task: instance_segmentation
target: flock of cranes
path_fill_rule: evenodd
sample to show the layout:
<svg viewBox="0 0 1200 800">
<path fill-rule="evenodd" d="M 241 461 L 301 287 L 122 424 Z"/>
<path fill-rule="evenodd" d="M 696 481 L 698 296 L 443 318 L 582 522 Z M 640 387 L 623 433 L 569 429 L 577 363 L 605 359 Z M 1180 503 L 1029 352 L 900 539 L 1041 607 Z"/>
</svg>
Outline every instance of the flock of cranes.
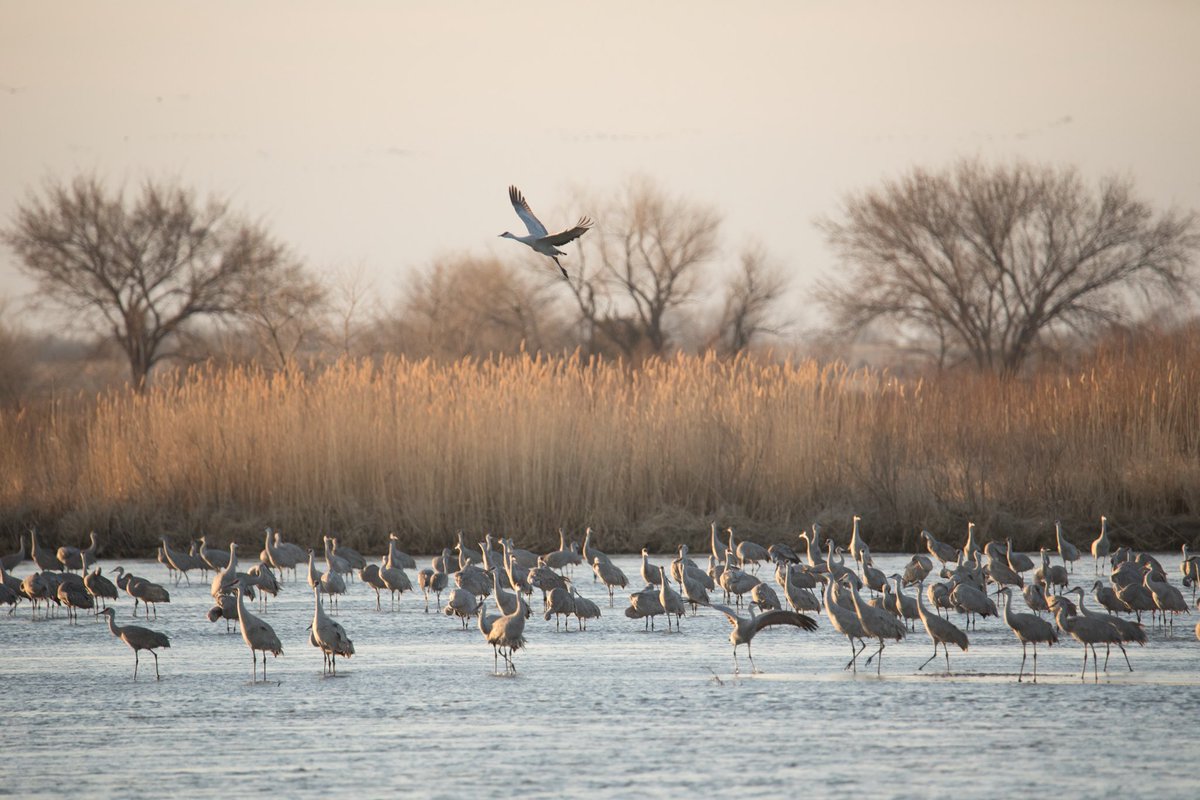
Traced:
<svg viewBox="0 0 1200 800">
<path fill-rule="evenodd" d="M 666 617 L 666 632 L 679 632 L 685 616 L 710 608 L 729 620 L 734 672 L 740 672 L 737 650 L 744 644 L 752 671 L 758 672 L 750 646 L 757 633 L 781 624 L 813 632 L 820 616 L 849 643 L 851 654 L 843 669 L 856 671 L 869 640 L 877 646 L 864 661 L 880 674 L 886 645 L 903 640 L 920 625 L 934 649 L 918 671 L 942 655 L 949 675 L 951 647 L 966 652 L 980 617 L 998 617 L 1023 646 L 1018 681 L 1025 680 L 1029 645 L 1033 651 L 1031 680 L 1038 678 L 1038 645 L 1051 646 L 1068 636 L 1083 647 L 1083 681 L 1090 651 L 1094 681 L 1099 677 L 1098 645 L 1105 646 L 1104 670 L 1115 646 L 1133 671 L 1125 644 L 1147 644 L 1145 620 L 1173 631 L 1175 617 L 1191 608 L 1155 557 L 1110 545 L 1105 517 L 1090 551 L 1093 557 L 1092 596 L 1104 612 L 1087 608 L 1084 585 L 1068 586 L 1081 553 L 1055 525 L 1055 550 L 1041 549 L 1036 559 L 1013 551 L 1010 540 L 980 543 L 972 523 L 961 547 L 940 540 L 926 530 L 919 536 L 926 552 L 912 555 L 902 570 L 889 575 L 877 568 L 856 515 L 847 547 L 839 547 L 815 525 L 799 535 L 799 552 L 784 542 L 766 548 L 711 525 L 706 566 L 696 562 L 683 544 L 670 564 L 655 564 L 643 548 L 638 572 L 644 588 L 631 592 L 624 616 L 655 630 L 657 617 Z M 473 619 L 493 654 L 493 670 L 515 673 L 514 655 L 523 648 L 534 592 L 540 592 L 543 620 L 568 629 L 573 616 L 581 632 L 602 608 L 580 592 L 572 573 L 589 568 L 614 608 L 616 591 L 629 588 L 630 580 L 611 558 L 594 546 L 591 528 L 577 544 L 560 532 L 559 549 L 540 555 L 516 546 L 512 540 L 488 535 L 473 547 L 463 534 L 417 572 L 416 589 L 405 570 L 419 569 L 392 534 L 378 564 L 331 537 L 323 537 L 323 564 L 318 564 L 317 551 L 288 542 L 268 528 L 258 558 L 244 572 L 236 541 L 225 550 L 211 548 L 203 536 L 185 552 L 162 538 L 157 556 L 177 586 L 195 572 L 211 574 L 209 622 L 235 623 L 252 657 L 252 680 L 257 681 L 260 652 L 264 682 L 268 655 L 283 655 L 282 639 L 266 619 L 269 599 L 285 589 L 288 572 L 297 584 L 301 565 L 315 604 L 307 640 L 322 653 L 324 673 L 337 674 L 336 659 L 353 657 L 356 647 L 337 616 L 339 599 L 356 579 L 376 593 L 376 612 L 383 612 L 381 593 L 389 592 L 393 612 L 399 595 L 420 590 L 428 614 L 431 594 L 438 609 L 466 630 Z M 83 608 L 105 617 L 110 633 L 134 650 L 136 680 L 141 650 L 152 654 L 160 678 L 157 650 L 172 646 L 168 636 L 145 626 L 119 625 L 112 605 L 123 592 L 134 600 L 131 615 L 157 619 L 159 605 L 172 602 L 168 588 L 115 566 L 106 577 L 97 565 L 95 533 L 88 548 L 60 547 L 51 554 L 31 532 L 28 553 L 22 536 L 18 551 L 0 558 L 0 604 L 30 603 L 32 616 L 63 606 L 72 625 Z M 1183 546 L 1179 572 L 1194 601 L 1200 580 L 1200 559 Z M 37 569 L 20 578 L 10 573 L 29 559 Z M 777 591 L 758 574 L 772 571 Z M 1018 593 L 1028 610 L 1014 609 Z M 247 607 L 257 599 L 259 615 Z"/>
</svg>

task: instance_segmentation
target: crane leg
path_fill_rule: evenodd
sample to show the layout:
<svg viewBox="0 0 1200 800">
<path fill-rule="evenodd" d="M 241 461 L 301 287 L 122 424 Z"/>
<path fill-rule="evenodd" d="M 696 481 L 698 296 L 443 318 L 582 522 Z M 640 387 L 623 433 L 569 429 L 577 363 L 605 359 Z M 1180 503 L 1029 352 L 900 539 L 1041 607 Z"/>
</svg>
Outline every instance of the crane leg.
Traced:
<svg viewBox="0 0 1200 800">
<path fill-rule="evenodd" d="M 740 671 L 740 667 L 738 661 L 736 644 L 733 649 L 733 658 L 735 666 L 734 674 L 738 674 Z"/>
<path fill-rule="evenodd" d="M 139 663 L 138 651 L 135 649 L 135 670 L 134 674 L 135 682 L 137 679 L 137 675 Z"/>
<path fill-rule="evenodd" d="M 1107 673 L 1107 666 L 1111 652 L 1111 645 L 1106 642 L 1106 658 L 1104 664 L 1103 670 Z"/>
<path fill-rule="evenodd" d="M 159 672 L 157 654 L 152 650 L 150 651 L 155 661 L 156 680 L 162 680 Z"/>
<path fill-rule="evenodd" d="M 1094 675 L 1094 681 L 1098 683 L 1098 672 L 1097 665 L 1098 661 L 1094 646 L 1095 645 L 1091 645 L 1092 655 L 1092 659 Z"/>
<path fill-rule="evenodd" d="M 936 658 L 938 646 L 936 640 L 934 643 L 934 651 L 933 655 L 922 664 L 918 669 L 920 672 L 928 663 Z"/>
<path fill-rule="evenodd" d="M 751 644 L 747 641 L 747 648 L 748 656 L 752 669 L 750 674 L 758 674 L 759 672 L 753 660 L 752 653 Z"/>
<path fill-rule="evenodd" d="M 1034 642 L 1033 647 L 1034 652 L 1033 657 L 1034 673 L 1033 682 L 1036 683 L 1037 681 L 1037 657 L 1036 642 Z"/>
<path fill-rule="evenodd" d="M 1022 682 L 1023 676 L 1023 670 L 1026 662 L 1027 654 L 1027 644 L 1024 642 L 1022 642 L 1023 648 L 1023 655 L 1020 669 L 1019 673 L 1018 682 Z M 1036 652 L 1036 644 L 1035 646 L 1035 654 Z"/>
<path fill-rule="evenodd" d="M 1121 650 L 1124 656 L 1127 663 L 1128 668 L 1132 673 L 1133 669 L 1128 658 L 1127 652 L 1123 646 L 1123 644 L 1117 643 Z"/>
</svg>

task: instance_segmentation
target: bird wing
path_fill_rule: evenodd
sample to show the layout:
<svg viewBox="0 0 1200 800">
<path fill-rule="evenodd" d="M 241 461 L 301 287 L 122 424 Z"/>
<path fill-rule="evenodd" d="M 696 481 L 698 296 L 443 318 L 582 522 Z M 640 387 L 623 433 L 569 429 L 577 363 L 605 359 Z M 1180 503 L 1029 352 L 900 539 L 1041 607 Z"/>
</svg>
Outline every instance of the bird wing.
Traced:
<svg viewBox="0 0 1200 800">
<path fill-rule="evenodd" d="M 809 616 L 791 611 L 777 610 L 765 613 L 754 618 L 754 628 L 756 632 L 766 627 L 781 624 L 788 624 L 809 631 L 815 630 L 818 626 L 817 622 Z"/>
<path fill-rule="evenodd" d="M 733 609 L 727 606 L 719 604 L 711 604 L 708 606 L 724 614 L 728 619 L 731 624 L 736 626 L 738 624 L 739 618 Z"/>
<path fill-rule="evenodd" d="M 566 244 L 580 237 L 595 224 L 587 217 L 581 217 L 576 226 L 570 229 L 551 235 L 544 235 L 541 240 L 555 246 Z"/>
<path fill-rule="evenodd" d="M 534 214 L 519 189 L 514 186 L 509 186 L 509 197 L 515 211 L 524 223 L 530 234 L 535 237 L 546 237 L 548 233 L 547 229 Z"/>
</svg>

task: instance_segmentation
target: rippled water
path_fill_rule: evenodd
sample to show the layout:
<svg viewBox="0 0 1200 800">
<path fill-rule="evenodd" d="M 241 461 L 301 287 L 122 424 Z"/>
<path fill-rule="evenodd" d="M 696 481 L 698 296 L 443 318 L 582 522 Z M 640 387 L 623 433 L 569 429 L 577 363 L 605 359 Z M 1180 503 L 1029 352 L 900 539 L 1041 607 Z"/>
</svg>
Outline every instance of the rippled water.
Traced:
<svg viewBox="0 0 1200 800">
<path fill-rule="evenodd" d="M 424 613 L 420 595 L 405 595 L 396 612 L 376 611 L 374 591 L 356 581 L 341 602 L 339 618 L 359 651 L 333 678 L 322 677 L 320 654 L 306 641 L 313 599 L 305 583 L 290 583 L 263 615 L 281 636 L 286 654 L 268 663 L 269 683 L 251 683 L 250 655 L 239 634 L 203 616 L 212 603 L 205 580 L 170 588 L 173 598 L 148 625 L 171 635 L 172 648 L 160 652 L 162 681 L 153 681 L 153 659 L 145 655 L 135 684 L 132 652 L 89 616 L 73 627 L 64 616 L 31 622 L 28 604 L 11 617 L 0 612 L 0 674 L 3 678 L 0 794 L 11 796 L 216 796 L 415 795 L 451 798 L 503 794 L 525 797 L 594 796 L 786 796 L 864 793 L 885 797 L 1061 795 L 1197 797 L 1194 764 L 1200 754 L 1194 711 L 1200 704 L 1200 645 L 1193 633 L 1197 615 L 1180 616 L 1173 634 L 1155 628 L 1146 647 L 1129 650 L 1135 671 L 1128 673 L 1118 652 L 1098 684 L 1078 679 L 1083 651 L 1072 639 L 1040 654 L 1040 684 L 1016 683 L 1021 648 L 1003 622 L 987 618 L 971 634 L 970 652 L 952 652 L 949 677 L 940 656 L 920 674 L 915 670 L 933 651 L 923 628 L 886 650 L 881 678 L 871 671 L 843 672 L 850 647 L 821 617 L 817 632 L 770 628 L 754 640 L 754 654 L 762 674 L 733 676 L 727 621 L 711 610 L 683 620 L 681 633 L 651 632 L 624 616 L 625 593 L 611 611 L 603 588 L 581 572 L 578 588 L 601 605 L 604 616 L 583 632 L 560 632 L 536 615 L 525 629 L 529 647 L 516 655 L 516 677 L 493 676 L 492 651 L 477 631 L 441 614 Z M 167 584 L 166 572 L 155 562 L 123 561 L 136 574 Z M 118 604 L 118 624 L 130 624 L 132 603 L 124 595 Z M 1075 580 L 1090 589 L 1093 567 L 1080 561 Z M 898 568 L 907 557 L 875 556 L 885 572 Z M 628 576 L 638 575 L 638 558 L 616 558 Z M 1178 557 L 1160 558 L 1174 572 Z"/>
</svg>

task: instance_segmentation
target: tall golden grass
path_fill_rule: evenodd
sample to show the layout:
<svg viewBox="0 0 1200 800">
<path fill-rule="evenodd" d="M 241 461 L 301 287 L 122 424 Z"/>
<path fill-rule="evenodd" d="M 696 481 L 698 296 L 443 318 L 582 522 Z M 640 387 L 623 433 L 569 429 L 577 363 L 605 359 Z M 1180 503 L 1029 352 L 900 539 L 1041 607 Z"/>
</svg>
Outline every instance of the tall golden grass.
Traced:
<svg viewBox="0 0 1200 800">
<path fill-rule="evenodd" d="M 165 532 L 181 540 L 202 532 L 253 543 L 268 524 L 310 543 L 331 532 L 358 546 L 378 550 L 392 530 L 416 553 L 442 548 L 455 531 L 508 533 L 532 549 L 556 545 L 559 526 L 577 538 L 591 525 L 604 549 L 707 547 L 708 519 L 735 523 L 743 532 L 774 541 L 821 519 L 841 537 L 852 513 L 862 513 L 875 550 L 911 546 L 923 526 L 957 542 L 969 517 L 993 535 L 1014 535 L 1018 547 L 1052 542 L 1051 523 L 1061 517 L 1083 538 L 1104 512 L 1130 537 L 1150 535 L 1153 523 L 1196 516 L 1200 496 L 1200 336 L 1104 350 L 1073 371 L 1053 370 L 1012 382 L 964 375 L 905 382 L 880 372 L 803 362 L 783 364 L 684 356 L 630 370 L 616 363 L 526 356 L 445 364 L 391 358 L 379 364 L 340 362 L 316 373 L 197 369 L 141 395 L 124 392 L 0 414 L 0 526 L 14 545 L 17 531 L 33 524 L 65 541 L 81 541 L 89 529 L 103 531 L 111 552 L 143 552 Z"/>
</svg>

